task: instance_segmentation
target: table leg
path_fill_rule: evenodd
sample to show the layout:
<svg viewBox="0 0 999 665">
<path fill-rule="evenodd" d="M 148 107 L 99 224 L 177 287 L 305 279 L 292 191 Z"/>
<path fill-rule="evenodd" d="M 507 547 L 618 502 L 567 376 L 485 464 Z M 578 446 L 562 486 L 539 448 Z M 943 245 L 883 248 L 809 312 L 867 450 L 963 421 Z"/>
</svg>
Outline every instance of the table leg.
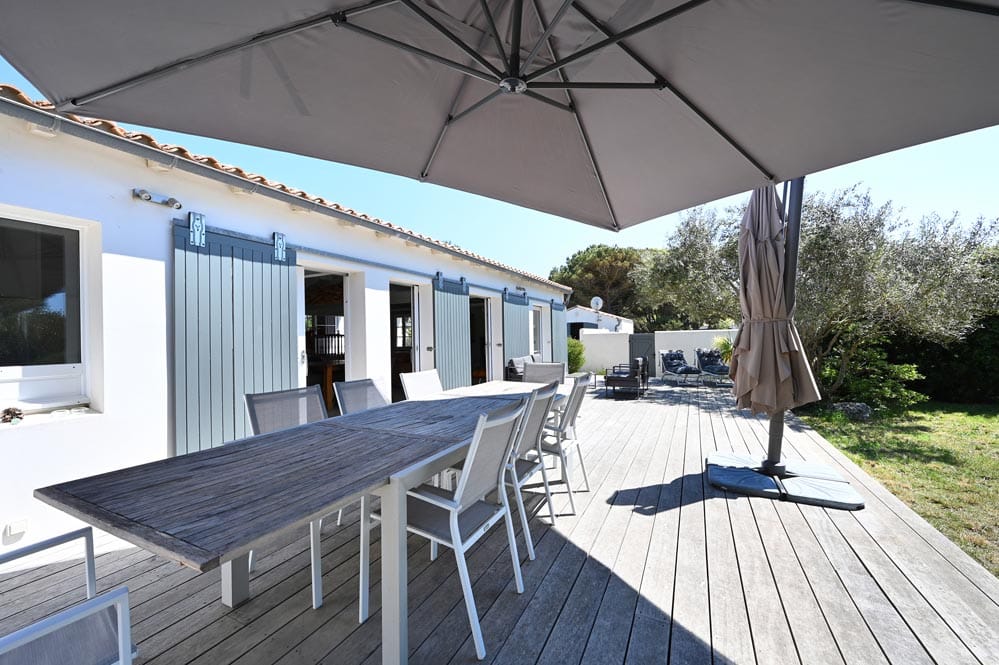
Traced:
<svg viewBox="0 0 999 665">
<path fill-rule="evenodd" d="M 249 587 L 249 552 L 221 564 L 221 587 L 222 603 L 230 608 L 235 607 L 248 600 L 250 596 Z"/>
<path fill-rule="evenodd" d="M 407 515 L 406 492 L 401 483 L 392 480 L 381 497 L 382 520 L 382 665 L 405 665 L 408 659 L 407 536 L 406 527 Z"/>
</svg>

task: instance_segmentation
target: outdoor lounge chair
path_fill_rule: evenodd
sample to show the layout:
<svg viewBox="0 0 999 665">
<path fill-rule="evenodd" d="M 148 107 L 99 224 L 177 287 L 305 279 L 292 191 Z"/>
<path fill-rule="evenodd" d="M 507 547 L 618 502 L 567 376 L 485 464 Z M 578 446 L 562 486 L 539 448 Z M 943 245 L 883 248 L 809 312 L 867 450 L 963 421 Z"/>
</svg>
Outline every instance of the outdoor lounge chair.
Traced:
<svg viewBox="0 0 999 665">
<path fill-rule="evenodd" d="M 510 381 L 523 381 L 524 367 L 526 363 L 533 362 L 542 362 L 541 356 L 537 354 L 532 354 L 525 356 L 511 358 L 506 365 L 504 379 Z"/>
<path fill-rule="evenodd" d="M 628 364 L 622 364 L 606 370 L 604 379 L 605 393 L 610 389 L 615 396 L 618 389 L 623 389 L 635 392 L 638 397 L 648 388 L 648 366 L 647 359 L 643 357 L 636 357 Z"/>
<path fill-rule="evenodd" d="M 517 593 L 523 593 L 524 588 L 511 511 L 504 484 L 508 464 L 526 407 L 526 400 L 522 399 L 512 405 L 480 416 L 464 464 L 464 469 L 456 489 L 452 492 L 425 483 L 409 491 L 407 498 L 407 531 L 453 548 L 477 657 L 483 659 L 486 653 L 465 555 L 466 551 L 500 520 L 505 522 Z M 366 554 L 362 552 L 362 566 L 369 566 Z M 379 512 L 371 512 L 371 518 L 380 520 Z"/>
<path fill-rule="evenodd" d="M 682 383 L 685 384 L 691 379 L 698 383 L 702 372 L 699 368 L 691 366 L 686 362 L 683 351 L 679 349 L 675 351 L 671 350 L 664 351 L 660 350 L 660 355 L 663 378 L 672 377 L 678 385 Z"/>
<path fill-rule="evenodd" d="M 729 366 L 725 364 L 722 360 L 720 351 L 713 349 L 707 349 L 697 348 L 695 352 L 697 357 L 697 364 L 703 373 L 702 377 L 710 377 L 717 381 L 729 381 Z"/>
<path fill-rule="evenodd" d="M 85 543 L 86 600 L 0 638 L 0 665 L 63 665 L 69 663 L 76 665 L 129 665 L 137 652 L 131 641 L 131 629 L 127 587 L 120 587 L 100 594 L 96 594 L 96 578 L 92 527 L 85 528 L 59 536 L 0 555 L 0 565 L 82 538 Z"/>
<path fill-rule="evenodd" d="M 539 383 L 549 383 L 556 380 L 560 384 L 564 382 L 565 375 L 565 363 L 546 363 L 526 362 L 523 366 L 523 372 L 522 379 L 524 382 Z"/>
</svg>

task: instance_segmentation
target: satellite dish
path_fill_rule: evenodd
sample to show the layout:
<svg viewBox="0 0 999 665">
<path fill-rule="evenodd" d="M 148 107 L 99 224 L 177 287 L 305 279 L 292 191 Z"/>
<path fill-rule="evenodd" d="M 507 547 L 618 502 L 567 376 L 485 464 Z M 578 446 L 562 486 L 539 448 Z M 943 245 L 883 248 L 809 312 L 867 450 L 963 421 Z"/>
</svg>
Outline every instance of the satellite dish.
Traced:
<svg viewBox="0 0 999 665">
<path fill-rule="evenodd" d="M 598 296 L 594 296 L 590 302 L 591 308 L 598 311 L 602 308 L 604 303 L 602 299 Z"/>
</svg>

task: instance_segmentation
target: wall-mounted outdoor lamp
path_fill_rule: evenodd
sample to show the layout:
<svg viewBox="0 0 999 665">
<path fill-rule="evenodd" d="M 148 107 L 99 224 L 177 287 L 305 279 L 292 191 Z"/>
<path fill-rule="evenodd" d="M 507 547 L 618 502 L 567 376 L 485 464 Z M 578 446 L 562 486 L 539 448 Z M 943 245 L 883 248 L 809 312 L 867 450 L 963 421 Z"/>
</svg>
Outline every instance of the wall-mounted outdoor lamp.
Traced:
<svg viewBox="0 0 999 665">
<path fill-rule="evenodd" d="M 144 189 L 132 189 L 133 198 L 134 197 L 144 201 L 166 206 L 178 210 L 182 208 L 182 204 L 175 198 L 156 194 Z"/>
</svg>

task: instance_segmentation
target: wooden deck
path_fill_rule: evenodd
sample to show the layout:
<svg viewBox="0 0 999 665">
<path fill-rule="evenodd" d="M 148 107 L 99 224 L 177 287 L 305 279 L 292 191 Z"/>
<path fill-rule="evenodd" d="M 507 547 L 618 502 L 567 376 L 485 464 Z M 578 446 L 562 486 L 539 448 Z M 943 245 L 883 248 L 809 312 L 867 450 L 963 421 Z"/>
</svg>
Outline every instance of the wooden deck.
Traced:
<svg viewBox="0 0 999 665">
<path fill-rule="evenodd" d="M 999 663 L 999 582 L 813 432 L 795 424 L 787 429 L 786 455 L 836 465 L 866 497 L 867 509 L 853 513 L 727 495 L 704 483 L 703 458 L 711 449 L 764 452 L 767 423 L 733 411 L 725 389 L 656 386 L 641 402 L 588 396 L 580 424 L 592 491 L 576 494 L 577 515 L 569 515 L 566 494 L 556 496 L 557 526 L 549 527 L 544 509 L 532 524 L 538 560 L 524 562 L 525 594 L 515 594 L 503 528 L 497 528 L 470 551 L 469 562 L 488 652 L 487 662 L 500 663 L 918 663 Z M 200 574 L 135 548 L 102 554 L 97 562 L 100 590 L 127 584 L 140 663 L 378 664 L 380 638 L 378 540 L 373 545 L 372 620 L 357 625 L 357 511 L 345 511 L 344 526 L 324 528 L 325 605 L 317 612 L 310 608 L 307 534 L 258 552 L 252 600 L 233 611 L 220 605 L 219 571 Z M 410 663 L 476 663 L 453 557 L 446 551 L 431 565 L 426 544 L 410 539 Z M 67 561 L 0 575 L 0 635 L 82 597 L 82 572 L 77 562 Z"/>
</svg>

